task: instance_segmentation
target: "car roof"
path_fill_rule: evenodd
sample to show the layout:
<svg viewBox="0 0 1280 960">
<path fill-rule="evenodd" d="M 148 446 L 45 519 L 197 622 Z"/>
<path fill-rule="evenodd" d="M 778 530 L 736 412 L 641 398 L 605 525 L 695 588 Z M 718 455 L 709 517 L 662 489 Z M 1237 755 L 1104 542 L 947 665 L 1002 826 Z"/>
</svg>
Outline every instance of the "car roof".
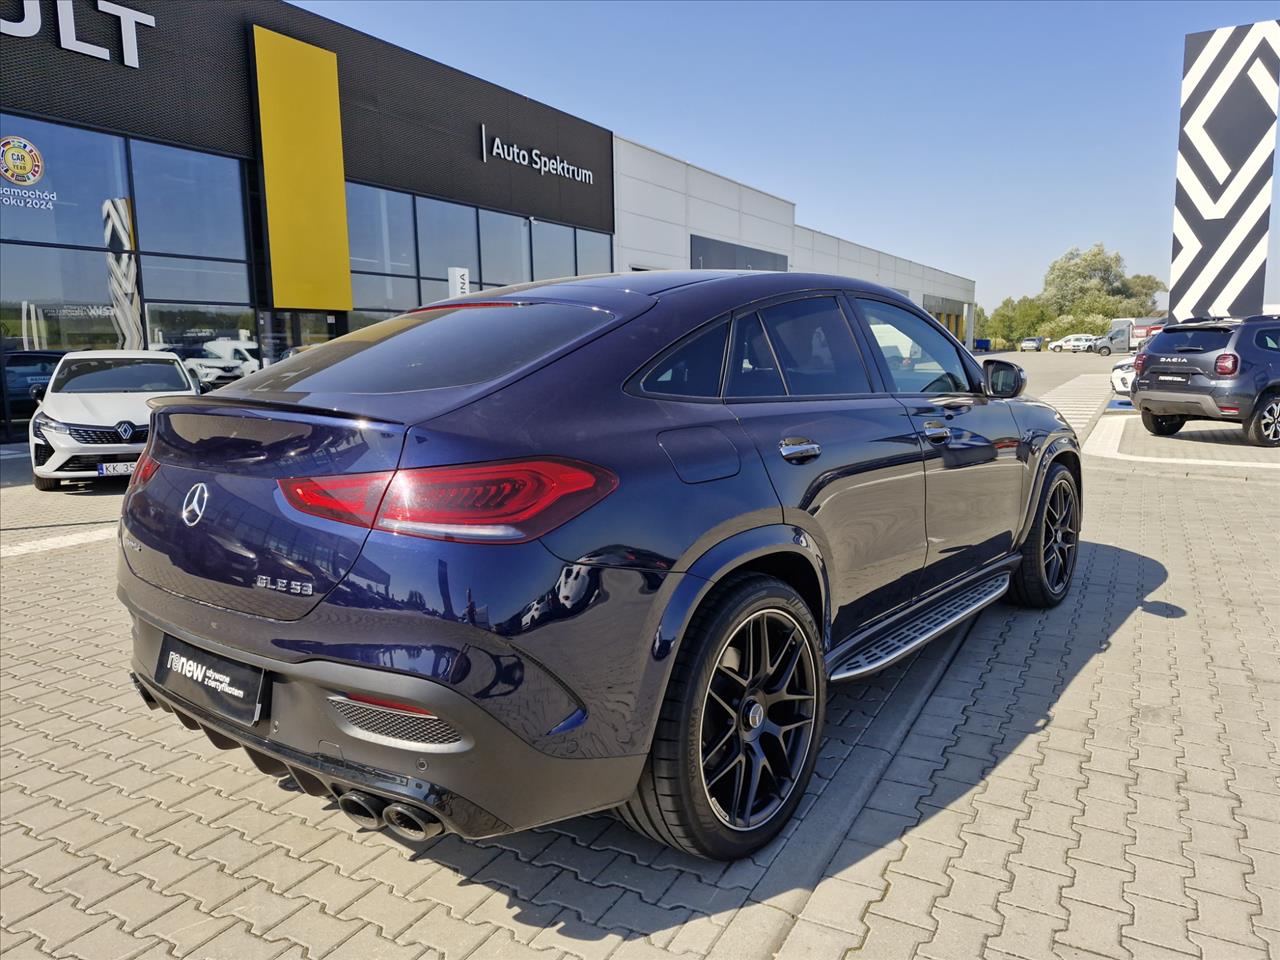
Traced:
<svg viewBox="0 0 1280 960">
<path fill-rule="evenodd" d="M 441 309 L 457 304 L 506 300 L 557 299 L 589 304 L 618 312 L 650 305 L 660 299 L 696 297 L 714 300 L 720 292 L 727 303 L 734 299 L 743 304 L 773 295 L 812 289 L 837 289 L 880 296 L 919 308 L 900 292 L 865 280 L 840 275 L 783 271 L 719 270 L 655 270 L 605 274 L 540 281 L 483 291 L 431 304 L 430 308 Z"/>
<path fill-rule="evenodd" d="M 167 351 L 145 350 L 126 350 L 113 349 L 109 350 L 93 350 L 69 352 L 63 355 L 63 359 L 159 359 L 175 360 L 179 359 L 175 354 Z"/>
</svg>

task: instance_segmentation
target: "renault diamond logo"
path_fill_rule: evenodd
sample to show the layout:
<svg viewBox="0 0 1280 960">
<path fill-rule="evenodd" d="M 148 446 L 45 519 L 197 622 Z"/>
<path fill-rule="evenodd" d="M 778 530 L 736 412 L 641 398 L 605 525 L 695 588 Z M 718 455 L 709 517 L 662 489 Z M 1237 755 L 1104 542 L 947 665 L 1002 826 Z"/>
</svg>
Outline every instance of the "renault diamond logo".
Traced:
<svg viewBox="0 0 1280 960">
<path fill-rule="evenodd" d="M 116 425 L 115 430 L 123 441 L 128 442 L 134 433 L 134 425 L 127 421 L 122 421 Z"/>
<path fill-rule="evenodd" d="M 190 488 L 183 501 L 181 516 L 184 523 L 189 527 L 194 527 L 203 517 L 209 494 L 207 484 L 200 482 Z"/>
</svg>

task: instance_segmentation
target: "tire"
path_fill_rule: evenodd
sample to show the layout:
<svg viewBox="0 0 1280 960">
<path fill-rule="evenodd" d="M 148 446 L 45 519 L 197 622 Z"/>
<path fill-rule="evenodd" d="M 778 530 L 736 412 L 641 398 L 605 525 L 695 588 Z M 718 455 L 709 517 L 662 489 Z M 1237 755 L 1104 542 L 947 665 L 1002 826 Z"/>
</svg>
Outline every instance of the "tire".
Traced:
<svg viewBox="0 0 1280 960">
<path fill-rule="evenodd" d="M 729 577 L 702 603 L 684 634 L 660 713 L 651 750 L 634 795 L 617 812 L 636 831 L 687 853 L 708 859 L 729 860 L 746 857 L 772 840 L 786 825 L 803 795 L 814 769 L 825 712 L 825 673 L 817 626 L 802 597 L 786 583 L 758 573 Z M 756 787 L 770 794 L 762 803 L 758 792 L 753 805 L 745 792 L 750 785 L 753 763 Z M 762 660 L 776 671 L 768 683 L 758 681 L 768 670 L 749 669 L 752 660 Z M 784 764 L 791 773 L 775 779 L 771 769 Z M 761 630 L 769 653 L 759 657 Z M 790 670 L 778 689 L 777 683 L 790 662 Z M 765 706 L 764 697 L 781 698 Z"/>
<path fill-rule="evenodd" d="M 1255 405 L 1254 412 L 1243 425 L 1247 439 L 1253 445 L 1265 447 L 1280 447 L 1280 391 L 1272 391 L 1262 395 Z"/>
<path fill-rule="evenodd" d="M 52 491 L 59 489 L 61 481 L 53 478 L 45 478 L 33 474 L 32 481 L 36 490 L 45 492 Z"/>
<path fill-rule="evenodd" d="M 1097 353 L 1101 356 L 1106 357 L 1111 355 L 1112 351 L 1110 347 L 1104 346 L 1097 349 Z"/>
<path fill-rule="evenodd" d="M 1051 466 L 1044 482 L 1037 505 L 1032 529 L 1021 549 L 1022 560 L 1011 576 L 1011 583 L 1006 599 L 1019 606 L 1040 609 L 1056 607 L 1069 592 L 1079 552 L 1080 507 L 1079 488 L 1073 473 L 1064 464 L 1057 462 Z M 1062 567 L 1055 571 L 1047 556 L 1052 548 Z M 1050 530 L 1068 534 L 1051 541 Z M 1064 503 L 1068 514 L 1063 517 Z"/>
<path fill-rule="evenodd" d="M 1049 348 L 1055 352 L 1062 352 L 1063 349 L 1061 346 L 1060 346 Z"/>
<path fill-rule="evenodd" d="M 1158 436 L 1172 436 L 1178 432 L 1186 422 L 1186 418 L 1178 415 L 1170 415 L 1164 416 L 1156 415 L 1144 410 L 1141 414 L 1143 426 L 1152 434 Z"/>
</svg>

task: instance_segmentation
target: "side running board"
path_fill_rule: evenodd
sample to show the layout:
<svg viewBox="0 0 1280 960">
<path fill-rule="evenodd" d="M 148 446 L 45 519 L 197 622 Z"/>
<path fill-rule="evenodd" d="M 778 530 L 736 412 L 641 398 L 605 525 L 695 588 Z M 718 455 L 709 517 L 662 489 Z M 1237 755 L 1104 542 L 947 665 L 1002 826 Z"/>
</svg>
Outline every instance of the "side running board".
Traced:
<svg viewBox="0 0 1280 960">
<path fill-rule="evenodd" d="M 1008 588 L 1011 576 L 1006 572 L 982 581 L 929 607 L 911 619 L 892 628 L 889 632 L 866 641 L 839 662 L 830 672 L 829 679 L 833 681 L 852 680 L 874 673 L 903 657 L 1000 598 Z"/>
</svg>

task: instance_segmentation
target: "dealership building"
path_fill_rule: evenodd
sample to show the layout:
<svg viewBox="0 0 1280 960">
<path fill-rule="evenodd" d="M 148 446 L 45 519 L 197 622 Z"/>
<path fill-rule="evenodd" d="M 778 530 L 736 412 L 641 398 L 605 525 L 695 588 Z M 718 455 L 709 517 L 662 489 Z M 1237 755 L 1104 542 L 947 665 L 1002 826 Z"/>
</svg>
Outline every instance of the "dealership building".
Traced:
<svg viewBox="0 0 1280 960">
<path fill-rule="evenodd" d="M 266 361 L 457 292 L 576 274 L 694 267 L 816 271 L 872 280 L 905 293 L 962 337 L 971 336 L 975 283 L 960 276 L 801 226 L 792 203 L 616 135 L 612 131 L 295 7 L 269 0 L 0 0 L 0 326 L 4 335 L 4 430 L 22 434 L 32 408 L 28 387 L 47 378 L 51 351 L 118 347 L 168 349 L 198 354 L 211 341 L 232 340 Z"/>
</svg>

